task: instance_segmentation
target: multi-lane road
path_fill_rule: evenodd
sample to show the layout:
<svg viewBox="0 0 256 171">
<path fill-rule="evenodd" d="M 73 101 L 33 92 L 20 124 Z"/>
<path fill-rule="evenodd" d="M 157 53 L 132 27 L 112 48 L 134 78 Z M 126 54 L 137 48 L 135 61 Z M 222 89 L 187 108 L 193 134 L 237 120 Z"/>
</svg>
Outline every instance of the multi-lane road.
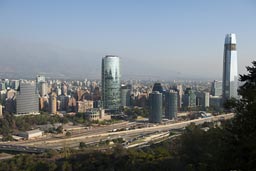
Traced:
<svg viewBox="0 0 256 171">
<path fill-rule="evenodd" d="M 231 113 L 227 114 L 192 120 L 179 122 L 175 123 L 167 123 L 156 125 L 152 125 L 148 127 L 141 128 L 122 131 L 111 132 L 111 130 L 118 130 L 132 127 L 136 126 L 142 123 L 132 122 L 124 122 L 116 124 L 93 128 L 89 129 L 84 129 L 86 128 L 74 130 L 73 129 L 71 137 L 61 136 L 48 136 L 48 137 L 35 140 L 29 140 L 13 142 L 10 142 L 7 144 L 12 145 L 26 147 L 53 149 L 59 149 L 65 147 L 78 147 L 80 142 L 84 142 L 87 144 L 98 142 L 102 140 L 113 139 L 121 137 L 128 140 L 141 135 L 157 132 L 163 132 L 168 131 L 174 129 L 180 129 L 185 127 L 192 123 L 201 124 L 207 122 L 212 122 L 220 120 L 224 120 L 232 118 L 235 114 Z M 147 124 L 143 125 L 147 126 Z"/>
<path fill-rule="evenodd" d="M 33 147 L 27 146 L 14 145 L 0 144 L 0 150 L 3 151 L 8 151 L 12 152 L 13 151 L 17 152 L 30 153 L 42 153 L 46 151 L 46 149 L 44 148 Z"/>
</svg>

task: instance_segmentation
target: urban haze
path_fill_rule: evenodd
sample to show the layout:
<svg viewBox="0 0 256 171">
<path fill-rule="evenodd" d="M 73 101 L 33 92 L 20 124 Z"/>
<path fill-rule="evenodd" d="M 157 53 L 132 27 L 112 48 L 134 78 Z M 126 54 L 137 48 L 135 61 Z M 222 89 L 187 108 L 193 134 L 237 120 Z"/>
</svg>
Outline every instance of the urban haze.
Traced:
<svg viewBox="0 0 256 171">
<path fill-rule="evenodd" d="M 103 56 L 107 54 L 120 56 L 121 62 L 123 79 L 164 79 L 168 80 L 179 79 L 221 79 L 222 75 L 223 36 L 227 33 L 236 33 L 239 43 L 237 47 L 238 51 L 238 73 L 245 73 L 245 66 L 249 65 L 255 55 L 254 48 L 255 33 L 256 25 L 254 21 L 256 14 L 256 5 L 254 1 L 236 1 L 231 3 L 220 1 L 207 2 L 201 1 L 192 2 L 168 1 L 155 2 L 141 1 L 118 2 L 114 0 L 108 1 L 87 2 L 79 1 L 75 3 L 67 1 L 57 2 L 45 1 L 40 3 L 32 1 L 11 1 L 0 0 L 0 47 L 1 55 L 0 72 L 14 77 L 18 75 L 25 78 L 31 78 L 38 73 L 57 78 L 83 78 L 100 79 L 100 63 Z M 232 16 L 227 15 L 227 7 L 233 11 Z"/>
</svg>

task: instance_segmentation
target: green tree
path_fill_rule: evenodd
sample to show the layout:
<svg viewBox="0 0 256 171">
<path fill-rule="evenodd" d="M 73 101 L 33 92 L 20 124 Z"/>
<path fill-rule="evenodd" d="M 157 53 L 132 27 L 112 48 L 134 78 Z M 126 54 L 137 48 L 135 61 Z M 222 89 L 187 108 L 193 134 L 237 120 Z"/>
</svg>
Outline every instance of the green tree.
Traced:
<svg viewBox="0 0 256 171">
<path fill-rule="evenodd" d="M 62 171 L 72 171 L 72 166 L 68 161 L 64 161 L 62 165 Z"/>
<path fill-rule="evenodd" d="M 246 170 L 251 170 L 255 169 L 256 153 L 256 95 L 256 61 L 252 61 L 253 66 L 248 66 L 247 68 L 248 74 L 240 75 L 240 80 L 243 84 L 238 91 L 242 98 L 236 102 L 235 107 L 235 111 L 236 115 L 229 129 L 231 133 L 232 137 L 229 139 L 232 140 L 229 144 L 233 145 L 233 149 L 235 149 L 231 156 L 233 159 L 233 161 L 237 167 L 237 169 Z"/>
<path fill-rule="evenodd" d="M 84 142 L 80 142 L 79 144 L 79 148 L 82 149 L 87 147 L 87 146 Z"/>
<path fill-rule="evenodd" d="M 59 134 L 63 133 L 63 126 L 61 125 L 62 126 L 58 126 L 56 130 L 58 134 Z"/>
<path fill-rule="evenodd" d="M 72 135 L 70 131 L 67 131 L 66 134 L 67 137 L 70 137 Z"/>
</svg>

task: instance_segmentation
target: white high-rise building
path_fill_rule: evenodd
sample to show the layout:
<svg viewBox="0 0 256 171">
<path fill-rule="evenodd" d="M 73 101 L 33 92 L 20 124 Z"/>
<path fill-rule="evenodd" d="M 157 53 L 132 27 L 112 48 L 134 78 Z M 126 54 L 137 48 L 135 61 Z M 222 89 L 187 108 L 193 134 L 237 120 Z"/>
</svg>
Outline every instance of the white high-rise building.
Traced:
<svg viewBox="0 0 256 171">
<path fill-rule="evenodd" d="M 40 82 L 39 85 L 39 93 L 41 97 L 47 96 L 48 92 L 48 86 L 47 82 Z"/>
<path fill-rule="evenodd" d="M 40 88 L 40 84 L 41 82 L 45 82 L 45 76 L 41 75 L 37 75 L 36 80 L 36 90 L 37 94 L 40 94 L 41 96 Z"/>
<path fill-rule="evenodd" d="M 223 65 L 223 69 L 222 94 L 223 101 L 224 101 L 231 98 L 232 97 L 237 98 L 238 96 L 237 92 L 238 86 L 238 77 L 237 58 L 236 39 L 236 35 L 232 33 L 226 35 L 224 48 Z"/>
<path fill-rule="evenodd" d="M 37 75 L 36 80 L 36 82 L 37 84 L 41 82 L 45 82 L 45 76 L 41 75 Z"/>
</svg>

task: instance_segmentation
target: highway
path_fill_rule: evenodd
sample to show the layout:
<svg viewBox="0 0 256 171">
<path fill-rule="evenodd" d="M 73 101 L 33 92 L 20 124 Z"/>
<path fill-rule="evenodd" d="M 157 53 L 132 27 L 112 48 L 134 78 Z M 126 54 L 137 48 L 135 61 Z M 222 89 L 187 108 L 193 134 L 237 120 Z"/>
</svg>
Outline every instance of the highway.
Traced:
<svg viewBox="0 0 256 171">
<path fill-rule="evenodd" d="M 175 123 L 171 123 L 161 124 L 149 127 L 114 132 L 110 132 L 110 130 L 117 129 L 132 127 L 137 125 L 138 123 L 134 122 L 130 123 L 124 122 L 117 124 L 110 125 L 87 130 L 74 131 L 71 137 L 60 136 L 50 137 L 34 140 L 19 141 L 15 142 L 9 142 L 13 145 L 27 147 L 39 148 L 48 149 L 60 149 L 64 147 L 78 147 L 80 142 L 84 142 L 87 144 L 98 142 L 102 140 L 113 139 L 121 137 L 127 140 L 132 139 L 141 135 L 143 135 L 158 132 L 163 132 L 168 131 L 174 129 L 180 129 L 185 127 L 192 123 L 198 124 L 202 124 L 206 122 L 212 122 L 216 121 L 221 120 L 231 119 L 234 115 L 232 112 L 231 114 L 227 114 L 192 120 Z"/>
<path fill-rule="evenodd" d="M 13 151 L 27 153 L 42 153 L 46 151 L 46 149 L 42 148 L 33 147 L 16 145 L 2 145 L 1 143 L 0 147 L 0 151 Z"/>
</svg>

